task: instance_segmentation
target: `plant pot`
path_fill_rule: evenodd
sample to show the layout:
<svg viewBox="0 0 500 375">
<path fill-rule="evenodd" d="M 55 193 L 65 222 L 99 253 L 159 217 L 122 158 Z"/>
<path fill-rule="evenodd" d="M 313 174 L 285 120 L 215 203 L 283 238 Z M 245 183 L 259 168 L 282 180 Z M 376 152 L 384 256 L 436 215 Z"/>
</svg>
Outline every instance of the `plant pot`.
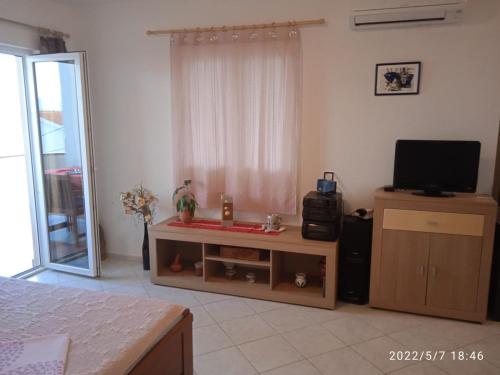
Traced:
<svg viewBox="0 0 500 375">
<path fill-rule="evenodd" d="M 183 210 L 185 211 L 179 212 L 179 219 L 180 219 L 182 223 L 187 224 L 191 223 L 193 218 L 190 213 L 187 207 Z"/>
</svg>

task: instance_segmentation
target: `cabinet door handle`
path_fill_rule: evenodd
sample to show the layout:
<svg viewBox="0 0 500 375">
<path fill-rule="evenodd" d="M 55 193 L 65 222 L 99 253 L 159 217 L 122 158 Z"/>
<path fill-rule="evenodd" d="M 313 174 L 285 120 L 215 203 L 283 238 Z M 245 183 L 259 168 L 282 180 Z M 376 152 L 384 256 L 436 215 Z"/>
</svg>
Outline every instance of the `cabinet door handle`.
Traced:
<svg viewBox="0 0 500 375">
<path fill-rule="evenodd" d="M 429 223 L 427 224 L 434 226 L 439 225 L 439 222 L 438 221 L 430 220 L 426 222 Z"/>
<path fill-rule="evenodd" d="M 437 272 L 437 270 L 435 266 L 432 266 L 431 269 L 431 276 L 434 277 L 436 276 Z"/>
</svg>

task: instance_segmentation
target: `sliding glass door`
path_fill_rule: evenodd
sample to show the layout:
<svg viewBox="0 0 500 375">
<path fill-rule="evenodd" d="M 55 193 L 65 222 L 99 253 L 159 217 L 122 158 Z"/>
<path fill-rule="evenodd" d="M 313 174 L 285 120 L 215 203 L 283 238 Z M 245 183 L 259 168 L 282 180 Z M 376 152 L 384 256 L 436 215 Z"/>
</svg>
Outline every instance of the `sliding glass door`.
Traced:
<svg viewBox="0 0 500 375">
<path fill-rule="evenodd" d="M 59 54 L 30 56 L 26 58 L 27 75 L 31 120 L 31 133 L 34 140 L 32 149 L 35 168 L 36 194 L 38 198 L 38 215 L 39 233 L 42 261 L 45 266 L 58 270 L 96 277 L 99 272 L 99 250 L 95 198 L 93 160 L 87 92 L 85 53 L 62 53 Z"/>
</svg>

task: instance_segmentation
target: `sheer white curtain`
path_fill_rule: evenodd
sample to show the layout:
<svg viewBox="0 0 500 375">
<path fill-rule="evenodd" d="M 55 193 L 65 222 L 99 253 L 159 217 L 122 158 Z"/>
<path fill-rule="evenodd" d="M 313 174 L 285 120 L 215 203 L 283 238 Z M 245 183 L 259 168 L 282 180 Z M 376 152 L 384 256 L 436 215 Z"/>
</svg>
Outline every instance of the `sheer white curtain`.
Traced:
<svg viewBox="0 0 500 375">
<path fill-rule="evenodd" d="M 174 177 L 178 185 L 185 179 L 192 179 L 194 192 L 202 207 L 211 208 L 220 206 L 220 195 L 223 191 L 233 196 L 235 210 L 296 214 L 296 195 L 299 141 L 299 128 L 301 101 L 301 52 L 300 37 L 297 30 L 280 29 L 242 32 L 209 33 L 190 35 L 178 35 L 172 38 L 171 53 L 172 108 L 173 113 Z"/>
</svg>

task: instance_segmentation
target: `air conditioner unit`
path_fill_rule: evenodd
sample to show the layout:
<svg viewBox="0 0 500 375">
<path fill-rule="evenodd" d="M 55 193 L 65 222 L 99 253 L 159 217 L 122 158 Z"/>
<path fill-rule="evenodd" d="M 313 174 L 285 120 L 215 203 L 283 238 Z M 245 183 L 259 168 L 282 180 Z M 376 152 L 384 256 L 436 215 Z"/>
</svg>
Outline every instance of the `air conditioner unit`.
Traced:
<svg viewBox="0 0 500 375">
<path fill-rule="evenodd" d="M 462 20 L 464 9 L 468 0 L 352 0 L 353 5 L 350 17 L 351 28 L 355 30 L 380 28 L 418 26 L 434 24 L 445 24 L 458 22 Z"/>
</svg>

